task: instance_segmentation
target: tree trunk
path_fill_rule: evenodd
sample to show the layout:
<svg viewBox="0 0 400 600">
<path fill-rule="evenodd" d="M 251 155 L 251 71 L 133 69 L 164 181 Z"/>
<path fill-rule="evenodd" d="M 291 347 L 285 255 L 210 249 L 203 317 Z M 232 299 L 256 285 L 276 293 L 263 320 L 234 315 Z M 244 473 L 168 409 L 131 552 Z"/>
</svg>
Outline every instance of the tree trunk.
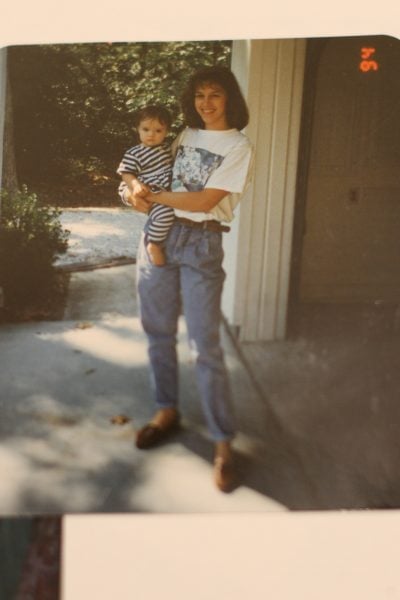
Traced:
<svg viewBox="0 0 400 600">
<path fill-rule="evenodd" d="M 1 185 L 2 189 L 10 190 L 14 190 L 18 188 L 14 143 L 13 112 L 11 87 L 7 68 L 6 85 L 6 91 L 5 114 L 4 124 L 3 147 L 3 153 L 2 176 Z M 4 295 L 4 290 L 0 284 L 0 313 L 4 306 L 5 302 Z M 0 201 L 0 217 L 1 215 L 1 199 Z"/>
<path fill-rule="evenodd" d="M 16 164 L 15 156 L 14 139 L 13 114 L 12 97 L 12 93 L 9 75 L 7 73 L 6 92 L 6 107 L 5 112 L 3 158 L 2 187 L 7 190 L 14 190 L 18 188 L 18 184 Z"/>
</svg>

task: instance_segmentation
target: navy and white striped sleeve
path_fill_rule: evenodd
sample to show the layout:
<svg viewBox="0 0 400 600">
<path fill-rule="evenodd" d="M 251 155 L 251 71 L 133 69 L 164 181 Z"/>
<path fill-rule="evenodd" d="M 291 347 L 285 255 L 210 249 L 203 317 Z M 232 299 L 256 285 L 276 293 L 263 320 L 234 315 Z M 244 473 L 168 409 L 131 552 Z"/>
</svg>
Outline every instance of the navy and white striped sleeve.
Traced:
<svg viewBox="0 0 400 600">
<path fill-rule="evenodd" d="M 125 153 L 123 158 L 121 162 L 118 167 L 117 172 L 119 174 L 126 173 L 131 173 L 135 175 L 139 174 L 141 170 L 141 165 L 138 157 L 132 152 L 132 148 Z"/>
</svg>

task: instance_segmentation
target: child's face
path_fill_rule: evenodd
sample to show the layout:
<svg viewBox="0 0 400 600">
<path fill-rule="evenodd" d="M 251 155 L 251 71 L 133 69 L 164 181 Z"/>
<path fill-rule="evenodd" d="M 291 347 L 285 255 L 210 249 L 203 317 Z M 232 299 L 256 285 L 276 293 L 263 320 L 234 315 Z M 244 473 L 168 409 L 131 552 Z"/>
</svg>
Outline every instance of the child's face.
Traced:
<svg viewBox="0 0 400 600">
<path fill-rule="evenodd" d="M 153 119 L 149 118 L 143 120 L 140 122 L 137 130 L 141 141 L 145 146 L 153 147 L 162 144 L 167 134 L 168 130 L 167 126 L 159 121 L 158 119 Z"/>
</svg>

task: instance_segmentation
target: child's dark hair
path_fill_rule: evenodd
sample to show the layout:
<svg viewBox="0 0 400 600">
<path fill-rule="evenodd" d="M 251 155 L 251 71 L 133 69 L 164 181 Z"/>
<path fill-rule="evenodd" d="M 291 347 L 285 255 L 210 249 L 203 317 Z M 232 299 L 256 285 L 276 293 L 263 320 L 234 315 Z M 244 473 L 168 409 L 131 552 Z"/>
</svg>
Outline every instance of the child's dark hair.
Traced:
<svg viewBox="0 0 400 600">
<path fill-rule="evenodd" d="M 195 128 L 204 128 L 204 124 L 200 116 L 195 109 L 194 104 L 195 93 L 198 87 L 204 86 L 206 84 L 218 84 L 223 88 L 227 96 L 226 113 L 227 122 L 229 127 L 241 130 L 248 124 L 249 118 L 249 114 L 247 106 L 235 76 L 229 68 L 218 66 L 213 66 L 200 69 L 191 76 L 182 97 L 182 107 L 185 119 L 186 125 Z"/>
<path fill-rule="evenodd" d="M 135 127 L 139 126 L 140 122 L 146 119 L 157 119 L 159 122 L 167 127 L 167 129 L 170 129 L 172 123 L 172 119 L 170 114 L 168 110 L 163 106 L 159 105 L 148 105 L 136 111 L 133 116 L 133 123 Z"/>
</svg>

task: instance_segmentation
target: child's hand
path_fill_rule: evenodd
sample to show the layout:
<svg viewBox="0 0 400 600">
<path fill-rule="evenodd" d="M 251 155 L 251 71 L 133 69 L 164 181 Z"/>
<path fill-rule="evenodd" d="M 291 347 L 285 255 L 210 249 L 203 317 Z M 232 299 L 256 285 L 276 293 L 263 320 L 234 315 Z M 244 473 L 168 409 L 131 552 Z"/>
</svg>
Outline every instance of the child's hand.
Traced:
<svg viewBox="0 0 400 600">
<path fill-rule="evenodd" d="M 149 193 L 150 189 L 147 185 L 139 181 L 135 181 L 133 185 L 133 187 L 132 192 L 134 196 L 139 196 L 139 197 L 143 198 Z"/>
<path fill-rule="evenodd" d="M 132 193 L 128 195 L 126 195 L 126 198 L 133 208 L 139 212 L 148 213 L 151 207 L 152 203 L 142 197 L 142 196 Z"/>
</svg>

